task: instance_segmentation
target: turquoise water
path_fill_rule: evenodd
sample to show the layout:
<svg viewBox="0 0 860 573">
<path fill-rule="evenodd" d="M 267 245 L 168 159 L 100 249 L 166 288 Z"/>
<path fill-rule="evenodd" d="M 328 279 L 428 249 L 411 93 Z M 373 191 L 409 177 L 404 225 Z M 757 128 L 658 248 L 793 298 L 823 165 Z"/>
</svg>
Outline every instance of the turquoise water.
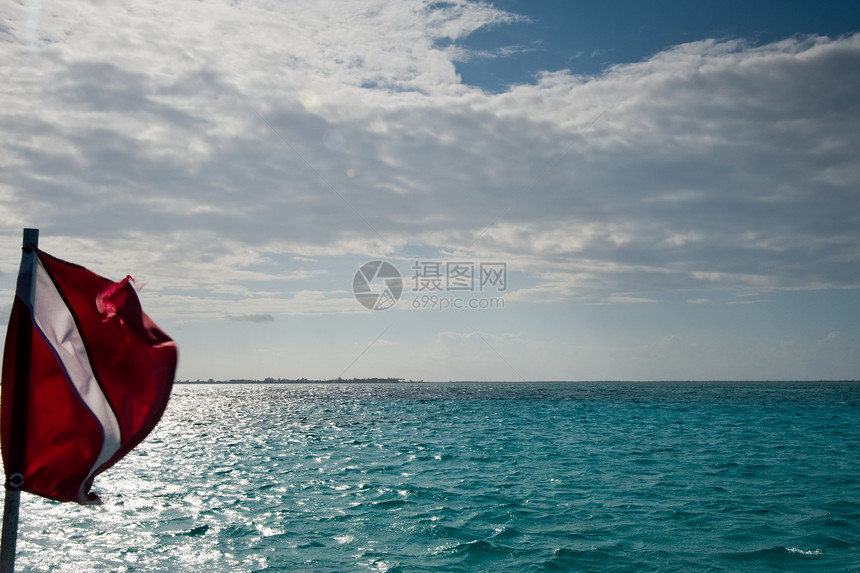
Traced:
<svg viewBox="0 0 860 573">
<path fill-rule="evenodd" d="M 177 386 L 162 423 L 140 447 L 95 482 L 106 503 L 98 508 L 61 504 L 23 494 L 17 564 L 19 571 L 836 571 L 860 571 L 860 384 L 779 384 L 520 384 L 228 386 Z"/>
</svg>

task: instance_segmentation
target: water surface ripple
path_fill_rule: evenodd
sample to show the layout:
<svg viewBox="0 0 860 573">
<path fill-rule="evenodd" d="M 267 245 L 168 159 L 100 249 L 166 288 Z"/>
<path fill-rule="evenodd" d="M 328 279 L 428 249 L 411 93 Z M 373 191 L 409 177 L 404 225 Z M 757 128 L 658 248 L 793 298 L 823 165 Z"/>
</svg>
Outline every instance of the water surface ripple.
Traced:
<svg viewBox="0 0 860 573">
<path fill-rule="evenodd" d="M 613 384 L 217 385 L 177 386 L 162 423 L 144 443 L 95 482 L 106 503 L 98 508 L 55 503 L 23 494 L 18 549 L 18 571 L 533 571 L 860 571 L 860 383 L 704 384 L 699 383 Z"/>
</svg>

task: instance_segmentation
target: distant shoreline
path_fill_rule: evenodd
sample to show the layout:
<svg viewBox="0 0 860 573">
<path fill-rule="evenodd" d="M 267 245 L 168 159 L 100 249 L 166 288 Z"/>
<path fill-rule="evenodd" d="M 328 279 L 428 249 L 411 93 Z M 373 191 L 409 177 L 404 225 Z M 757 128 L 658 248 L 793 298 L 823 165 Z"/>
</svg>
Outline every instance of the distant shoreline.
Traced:
<svg viewBox="0 0 860 573">
<path fill-rule="evenodd" d="M 177 380 L 174 384 L 189 384 L 193 385 L 214 384 L 264 384 L 268 385 L 277 384 L 333 384 L 356 383 L 423 383 L 423 380 L 409 380 L 401 378 L 364 378 L 342 379 L 343 378 L 322 380 L 301 378 L 299 379 L 279 379 L 268 378 L 261 380 L 242 379 L 220 380 Z"/>
<path fill-rule="evenodd" d="M 527 381 L 474 381 L 468 380 L 430 381 L 399 378 L 305 379 L 279 379 L 267 378 L 262 380 L 242 379 L 218 380 L 211 379 L 205 380 L 177 380 L 174 384 L 181 385 L 285 385 L 314 384 L 506 384 L 510 383 L 515 384 L 742 384 L 746 385 L 787 384 L 858 384 L 860 380 L 845 379 L 841 380 L 612 380 L 590 381 L 586 380 L 556 381 L 543 381 L 539 380 Z"/>
</svg>

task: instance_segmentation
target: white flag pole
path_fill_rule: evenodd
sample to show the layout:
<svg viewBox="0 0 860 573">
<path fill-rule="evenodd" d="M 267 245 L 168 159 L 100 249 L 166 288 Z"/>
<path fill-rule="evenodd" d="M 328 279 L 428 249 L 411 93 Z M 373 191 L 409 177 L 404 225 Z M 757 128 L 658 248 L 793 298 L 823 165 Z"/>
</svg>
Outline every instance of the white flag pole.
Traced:
<svg viewBox="0 0 860 573">
<path fill-rule="evenodd" d="M 0 573 L 14 573 L 19 515 L 20 499 L 20 488 L 23 484 L 23 476 L 18 472 L 7 477 L 2 524 L 2 537 L 0 537 Z M 22 322 L 27 325 L 27 332 L 20 330 L 16 335 L 22 338 L 17 341 L 17 350 L 26 349 L 26 356 L 24 360 L 16 360 L 15 389 L 28 392 L 29 380 L 29 346 L 31 334 L 29 326 L 31 321 L 26 320 Z M 12 433 L 23 432 L 26 427 L 26 411 L 28 407 L 28 396 L 21 397 L 17 391 L 13 395 L 13 410 L 11 429 Z M 25 228 L 23 232 L 23 242 L 22 246 L 25 258 L 32 253 L 32 247 L 38 246 L 38 229 Z M 15 439 L 24 439 L 19 434 Z"/>
</svg>

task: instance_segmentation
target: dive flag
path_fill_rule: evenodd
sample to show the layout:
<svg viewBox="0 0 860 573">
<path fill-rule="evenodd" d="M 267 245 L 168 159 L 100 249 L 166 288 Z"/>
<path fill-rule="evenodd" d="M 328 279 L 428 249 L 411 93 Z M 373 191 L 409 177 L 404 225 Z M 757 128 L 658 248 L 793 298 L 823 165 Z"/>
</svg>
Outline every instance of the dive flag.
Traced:
<svg viewBox="0 0 860 573">
<path fill-rule="evenodd" d="M 32 245 L 25 248 L 6 337 L 2 367 L 2 391 L 0 395 L 0 432 L 7 486 L 59 501 L 75 501 L 82 504 L 97 503 L 99 498 L 89 491 L 95 476 L 111 466 L 143 440 L 155 426 L 165 410 L 173 384 L 177 360 L 177 346 L 142 310 L 130 277 L 115 283 L 80 266 L 55 258 Z"/>
</svg>

